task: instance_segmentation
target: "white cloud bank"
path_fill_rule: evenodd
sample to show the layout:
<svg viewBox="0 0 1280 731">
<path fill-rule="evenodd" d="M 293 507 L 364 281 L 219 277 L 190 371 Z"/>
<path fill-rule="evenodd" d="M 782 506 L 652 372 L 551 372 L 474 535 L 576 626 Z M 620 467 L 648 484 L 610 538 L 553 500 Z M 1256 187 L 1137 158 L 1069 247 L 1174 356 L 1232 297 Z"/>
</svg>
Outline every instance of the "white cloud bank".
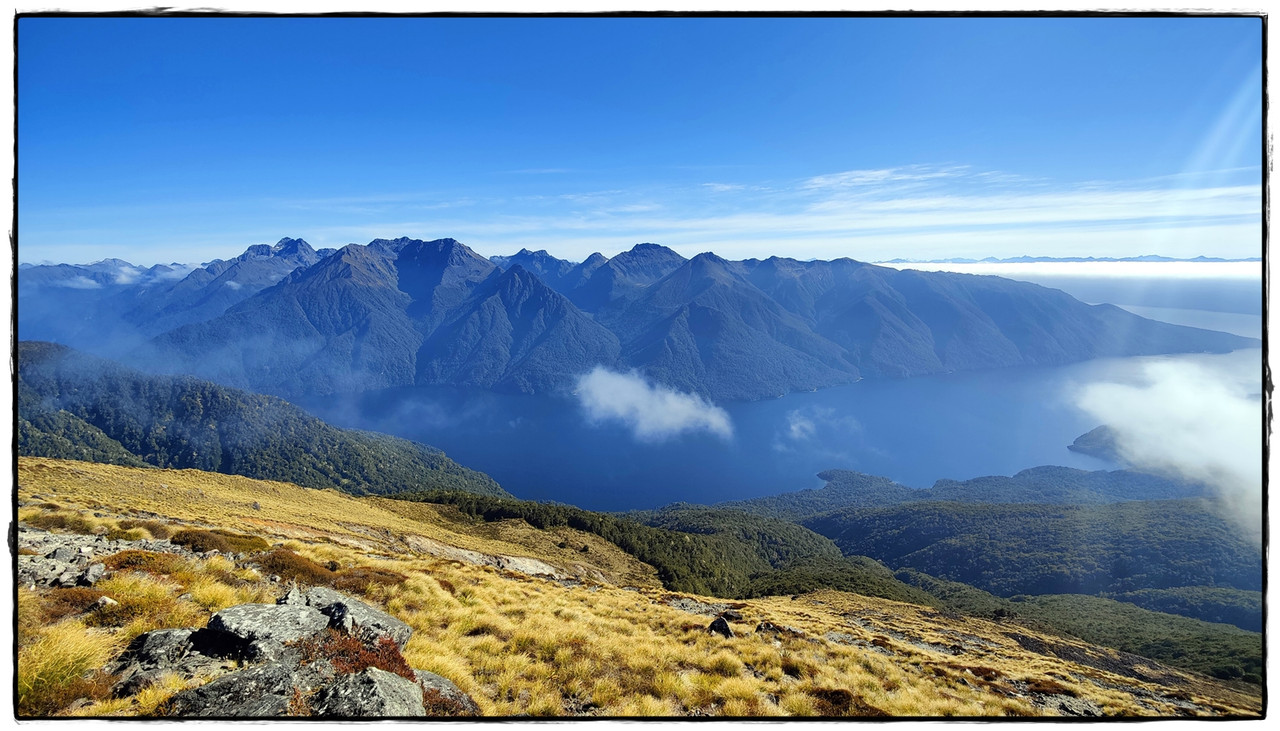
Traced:
<svg viewBox="0 0 1280 731">
<path fill-rule="evenodd" d="M 727 412 L 694 394 L 678 392 L 663 386 L 651 384 L 636 372 L 620 373 L 599 366 L 579 378 L 574 392 L 591 422 L 618 421 L 628 426 L 637 440 L 645 442 L 661 442 L 687 432 L 705 431 L 725 439 L 732 438 L 732 424 Z"/>
<path fill-rule="evenodd" d="M 1147 365 L 1139 383 L 1097 383 L 1084 386 L 1076 396 L 1079 407 L 1116 431 L 1119 455 L 1137 467 L 1203 482 L 1217 490 L 1224 512 L 1256 540 L 1260 540 L 1262 501 L 1261 406 L 1256 394 L 1260 391 L 1260 373 L 1236 369 L 1225 371 L 1185 362 L 1158 362 Z"/>
</svg>

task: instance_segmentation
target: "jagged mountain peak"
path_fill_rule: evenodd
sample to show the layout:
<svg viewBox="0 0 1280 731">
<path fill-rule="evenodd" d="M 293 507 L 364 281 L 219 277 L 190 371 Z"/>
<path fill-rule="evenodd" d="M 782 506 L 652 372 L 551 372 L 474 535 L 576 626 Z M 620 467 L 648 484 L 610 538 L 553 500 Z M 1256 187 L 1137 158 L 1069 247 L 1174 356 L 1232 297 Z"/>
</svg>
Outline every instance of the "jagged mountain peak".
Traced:
<svg viewBox="0 0 1280 731">
<path fill-rule="evenodd" d="M 272 248 L 272 253 L 277 256 L 285 257 L 289 257 L 301 255 L 310 255 L 314 256 L 316 252 L 305 240 L 285 237 L 279 240 Z"/>
</svg>

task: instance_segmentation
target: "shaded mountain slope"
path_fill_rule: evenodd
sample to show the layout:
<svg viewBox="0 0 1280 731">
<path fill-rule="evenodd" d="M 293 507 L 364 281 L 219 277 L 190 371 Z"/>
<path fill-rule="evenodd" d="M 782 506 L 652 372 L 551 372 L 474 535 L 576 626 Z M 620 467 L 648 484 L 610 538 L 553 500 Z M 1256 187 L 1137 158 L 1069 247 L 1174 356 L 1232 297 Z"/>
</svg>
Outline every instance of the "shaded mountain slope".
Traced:
<svg viewBox="0 0 1280 731">
<path fill-rule="evenodd" d="M 338 429 L 279 399 L 240 391 L 188 377 L 149 376 L 120 365 L 48 343 L 22 342 L 18 352 L 19 398 L 18 448 L 21 455 L 72 458 L 134 466 L 186 468 L 266 479 L 285 480 L 307 487 L 335 487 L 355 494 L 381 494 L 424 489 L 454 489 L 493 495 L 508 495 L 489 476 L 454 463 L 437 449 L 387 435 Z"/>
<path fill-rule="evenodd" d="M 216 262 L 159 292 L 159 282 L 182 272 L 144 269 L 113 260 L 85 268 L 25 267 L 20 270 L 19 325 L 23 337 L 41 336 L 101 353 L 126 354 L 138 367 L 186 373 L 292 398 L 420 384 L 450 384 L 533 392 L 557 391 L 597 365 L 636 369 L 657 383 L 718 401 L 761 398 L 843 384 L 865 377 L 905 377 L 959 370 L 1061 364 L 1101 357 L 1187 352 L 1222 352 L 1259 345 L 1257 340 L 1147 320 L 1112 306 L 1085 304 L 1058 290 L 996 277 L 890 269 L 846 259 L 804 262 L 776 257 L 733 262 L 708 253 L 689 260 L 658 244 L 640 244 L 609 259 L 595 253 L 578 266 L 540 251 L 487 260 L 453 239 L 426 241 L 402 238 L 346 247 L 322 258 L 301 240 L 284 239 L 274 247 L 254 247 L 232 262 Z M 176 325 L 142 348 L 138 338 Z M 291 274 L 265 286 L 292 265 Z"/>
<path fill-rule="evenodd" d="M 570 271 L 562 281 L 563 292 L 580 308 L 589 312 L 595 312 L 604 308 L 617 306 L 617 301 L 629 299 L 650 285 L 666 276 L 684 264 L 685 258 L 667 247 L 650 243 L 640 243 L 629 250 L 603 261 L 595 259 L 595 253 L 579 267 Z"/>
<path fill-rule="evenodd" d="M 789 390 L 817 388 L 856 380 L 856 371 L 844 358 L 844 350 L 810 331 L 803 322 L 741 277 L 730 263 L 711 254 L 700 254 L 644 290 L 617 313 L 599 313 L 600 321 L 620 336 L 623 343 L 622 360 L 660 382 L 717 399 L 748 399 L 779 395 Z"/>
<path fill-rule="evenodd" d="M 528 392 L 549 390 L 573 373 L 584 372 L 599 363 L 611 364 L 617 353 L 616 339 L 522 267 L 516 266 L 505 272 L 452 238 L 428 242 L 401 238 L 348 246 L 309 269 L 297 271 L 285 280 L 234 307 L 215 320 L 166 333 L 153 341 L 155 358 L 171 371 L 195 373 L 225 383 L 286 396 L 362 391 L 404 385 L 445 383 Z"/>
<path fill-rule="evenodd" d="M 240 256 L 228 261 L 217 260 L 197 269 L 169 288 L 145 297 L 137 306 L 124 313 L 124 318 L 137 326 L 143 334 L 154 335 L 188 324 L 205 321 L 218 316 L 237 303 L 278 282 L 299 267 L 310 267 L 324 257 L 303 240 L 284 238 L 272 246 L 252 245 Z"/>
<path fill-rule="evenodd" d="M 565 290 L 565 280 L 567 275 L 577 267 L 573 262 L 559 259 L 551 255 L 545 250 L 531 251 L 525 248 L 510 256 L 494 256 L 488 257 L 494 264 L 505 270 L 517 265 L 535 274 L 546 284 L 562 294 Z"/>
<path fill-rule="evenodd" d="M 565 383 L 565 375 L 584 371 L 593 363 L 613 364 L 620 348 L 614 335 L 579 311 L 562 295 L 556 293 L 518 263 L 499 276 L 485 283 L 424 341 L 417 355 L 416 384 L 446 383 L 527 393 L 548 392 Z"/>
</svg>

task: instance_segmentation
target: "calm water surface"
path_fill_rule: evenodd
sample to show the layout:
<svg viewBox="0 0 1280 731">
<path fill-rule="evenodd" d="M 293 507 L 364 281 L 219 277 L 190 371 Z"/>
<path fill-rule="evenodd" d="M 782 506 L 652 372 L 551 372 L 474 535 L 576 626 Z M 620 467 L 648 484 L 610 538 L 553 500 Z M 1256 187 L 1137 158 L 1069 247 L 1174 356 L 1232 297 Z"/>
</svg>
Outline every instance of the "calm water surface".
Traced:
<svg viewBox="0 0 1280 731">
<path fill-rule="evenodd" d="M 1096 381 L 1134 380 L 1148 362 L 1178 360 L 1238 371 L 1256 366 L 1261 380 L 1261 350 L 1246 350 L 1230 354 L 1107 359 L 1060 367 L 1006 369 L 894 380 L 874 380 L 766 401 L 725 405 L 735 427 L 732 439 L 691 432 L 660 443 L 638 442 L 627 427 L 616 423 L 590 424 L 573 396 L 510 396 L 448 388 L 400 388 L 305 404 L 315 414 L 338 425 L 385 432 L 437 446 L 463 464 L 487 472 L 519 498 L 560 501 L 598 510 L 650 508 L 676 501 L 712 503 L 821 486 L 817 472 L 838 467 L 881 475 L 911 486 L 928 487 L 939 478 L 966 479 L 983 475 L 1010 474 L 1035 465 L 1054 464 L 1089 469 L 1110 469 L 1116 466 L 1065 449 L 1074 439 L 1099 424 L 1072 404 L 1081 385 Z"/>
</svg>

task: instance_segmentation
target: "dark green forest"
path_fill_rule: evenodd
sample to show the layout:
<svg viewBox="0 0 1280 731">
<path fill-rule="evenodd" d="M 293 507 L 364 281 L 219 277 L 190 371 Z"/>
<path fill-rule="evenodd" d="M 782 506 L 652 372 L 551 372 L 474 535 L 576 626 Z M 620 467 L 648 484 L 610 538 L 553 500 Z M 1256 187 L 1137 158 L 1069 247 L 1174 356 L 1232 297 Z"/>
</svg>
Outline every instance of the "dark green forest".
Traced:
<svg viewBox="0 0 1280 731">
<path fill-rule="evenodd" d="M 904 601 L 924 601 L 927 597 L 896 580 L 884 565 L 863 557 L 844 558 L 831 542 L 801 527 L 782 521 L 767 520 L 739 512 L 714 510 L 694 505 L 641 514 L 661 527 L 646 524 L 630 517 L 594 512 L 567 505 L 542 503 L 452 492 L 397 493 L 393 498 L 452 506 L 465 516 L 486 521 L 521 519 L 540 530 L 565 526 L 597 535 L 641 561 L 654 567 L 663 586 L 672 590 L 734 598 L 795 593 L 821 588 L 835 588 Z"/>
<path fill-rule="evenodd" d="M 939 579 L 911 569 L 894 572 L 897 579 L 934 597 L 941 606 L 958 613 L 998 620 L 1048 633 L 1074 636 L 1089 642 L 1154 659 L 1176 667 L 1228 679 L 1238 679 L 1257 684 L 1261 682 L 1264 654 L 1261 634 L 1226 624 L 1215 623 L 1154 611 L 1111 599 L 1074 594 L 1003 598 L 962 583 Z"/>
<path fill-rule="evenodd" d="M 312 488 L 334 487 L 353 494 L 387 494 L 404 490 L 449 489 L 496 495 L 508 494 L 486 474 L 461 466 L 434 448 L 386 435 L 335 428 L 282 399 L 246 392 L 183 376 L 152 376 L 51 343 L 21 342 L 18 349 L 18 449 L 20 455 L 86 460 L 113 464 L 199 470 L 289 482 Z"/>
<path fill-rule="evenodd" d="M 802 521 L 805 526 L 832 539 L 846 555 L 868 555 L 895 568 L 912 568 L 937 577 L 963 582 L 1004 597 L 1020 594 L 1095 594 L 1194 586 L 1234 588 L 1249 591 L 1261 591 L 1262 568 L 1259 548 L 1241 535 L 1238 529 L 1198 500 L 1168 500 L 1086 505 L 915 503 L 886 508 L 840 510 Z"/>
</svg>

